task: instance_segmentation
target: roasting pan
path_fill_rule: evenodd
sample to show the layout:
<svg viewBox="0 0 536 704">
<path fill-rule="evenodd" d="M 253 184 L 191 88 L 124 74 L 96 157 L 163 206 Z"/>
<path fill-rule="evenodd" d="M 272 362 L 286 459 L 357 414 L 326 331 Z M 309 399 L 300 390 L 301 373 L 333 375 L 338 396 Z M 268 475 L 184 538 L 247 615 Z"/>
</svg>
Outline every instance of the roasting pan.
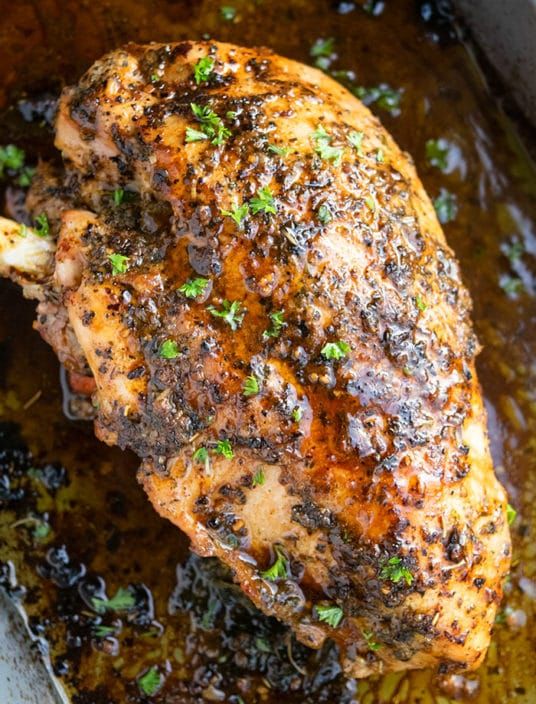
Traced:
<svg viewBox="0 0 536 704">
<path fill-rule="evenodd" d="M 161 27 L 169 22 L 175 38 L 207 34 L 220 38 L 218 19 L 222 20 L 220 4 L 209 2 L 107 2 L 77 3 L 48 0 L 38 3 L 21 1 L 16 13 L 10 3 L 0 0 L 3 18 L 0 22 L 0 53 L 4 75 L 0 79 L 0 102 L 3 129 L 9 132 L 13 141 L 20 137 L 31 149 L 39 151 L 40 131 L 28 121 L 27 134 L 21 135 L 21 125 L 10 106 L 18 104 L 18 115 L 29 119 L 37 109 L 45 122 L 54 94 L 62 80 L 74 81 L 90 63 L 107 49 L 129 38 L 158 39 L 147 27 L 153 11 L 155 25 Z M 21 424 L 25 436 L 39 439 L 31 442 L 34 455 L 40 457 L 41 465 L 56 456 L 66 465 L 81 464 L 81 475 L 74 483 L 77 491 L 86 491 L 85 504 L 78 517 L 60 518 L 64 532 L 71 530 L 76 537 L 84 532 L 83 521 L 99 521 L 88 516 L 102 508 L 98 501 L 106 501 L 105 519 L 114 514 L 121 520 L 130 510 L 148 516 L 141 496 L 133 489 L 127 495 L 127 508 L 114 483 L 112 469 L 122 464 L 124 471 L 133 471 L 136 462 L 130 456 L 125 460 L 114 450 L 96 447 L 90 432 L 75 422 L 76 430 L 62 428 L 60 416 L 49 416 L 49 407 L 61 408 L 56 364 L 51 355 L 30 331 L 32 315 L 31 305 L 12 310 L 18 294 L 5 283 L 0 283 L 6 291 L 1 298 L 2 335 L 4 339 L 0 364 L 6 366 L 2 381 L 1 420 L 7 423 L 2 440 L 11 449 L 21 441 L 11 422 Z M 469 82 L 485 81 L 512 105 L 514 100 L 524 115 L 522 119 L 524 135 L 534 135 L 527 123 L 536 124 L 536 0 L 512 0 L 506 3 L 495 0 L 459 0 L 458 9 L 465 17 L 465 23 L 453 25 L 448 22 L 449 2 L 399 2 L 408 8 L 401 15 L 424 19 L 421 41 L 431 41 L 441 51 L 441 45 L 456 41 L 453 33 L 463 34 L 473 58 L 480 66 Z M 25 605 L 39 600 L 31 588 L 24 594 L 19 588 L 14 564 L 0 552 L 4 573 L 0 595 L 0 704 L 54 704 L 78 701 L 84 704 L 115 701 L 115 688 L 94 690 L 94 695 L 83 694 L 92 678 L 86 671 L 92 668 L 81 658 L 70 661 L 69 686 L 64 688 L 61 682 L 64 671 L 62 653 L 69 648 L 56 642 L 48 655 L 46 641 L 35 634 L 47 631 L 34 612 L 29 622 Z M 535 635 L 521 635 L 522 622 L 533 613 L 527 606 L 501 613 L 500 617 L 511 625 L 509 634 L 491 648 L 489 681 L 479 690 L 471 685 L 474 680 L 471 676 L 454 692 L 436 688 L 433 681 L 417 677 L 407 680 L 393 678 L 356 690 L 354 701 L 367 703 L 418 701 L 445 704 L 456 697 L 464 701 L 493 702 L 536 702 Z M 526 368 L 535 350 L 533 333 L 528 329 L 515 343 L 527 346 L 523 358 L 504 359 L 501 363 L 507 380 L 489 406 L 493 449 L 500 477 L 518 503 L 522 504 L 521 489 L 527 492 L 526 501 L 534 498 L 534 482 L 517 472 L 509 475 L 506 467 L 516 447 L 502 448 L 501 443 L 525 443 L 527 462 L 534 447 L 527 438 L 532 426 L 519 400 L 528 386 L 531 370 Z M 378 22 L 396 3 L 384 2 L 354 3 L 304 2 L 291 1 L 282 4 L 278 23 L 270 14 L 273 34 L 279 31 L 292 35 L 283 44 L 271 43 L 278 52 L 306 60 L 298 29 L 303 19 L 309 29 L 314 22 L 314 5 L 318 6 L 318 14 L 324 24 L 331 11 L 338 20 L 316 27 L 316 37 L 335 36 L 342 42 L 355 40 L 350 36 L 345 39 L 340 17 L 351 17 L 365 5 Z M 138 528 L 126 527 L 129 538 L 148 552 L 156 536 L 163 552 L 163 575 L 170 577 L 178 560 L 173 555 L 187 556 L 187 547 L 181 537 L 167 538 L 166 526 L 154 517 Z M 221 38 L 247 44 L 270 43 L 268 33 L 258 29 L 258 21 L 267 11 L 268 0 L 249 3 L 238 0 L 227 4 L 239 12 Z M 498 127 L 508 135 L 501 143 L 514 154 L 517 166 L 516 186 L 534 205 L 534 175 L 509 120 L 494 104 L 493 96 L 485 97 L 493 108 Z M 525 233 L 528 254 L 536 254 L 534 233 L 522 206 L 505 198 L 505 206 L 492 214 L 498 221 L 497 231 L 516 240 L 516 232 Z M 503 353 L 509 346 L 498 340 L 490 298 L 479 305 L 477 296 L 477 314 L 483 321 L 479 336 L 485 326 L 485 344 L 491 349 L 495 343 Z M 520 570 L 516 585 L 527 599 L 536 599 L 535 573 L 536 553 L 531 549 L 525 559 L 533 562 Z M 48 401 L 33 400 L 34 382 L 18 379 L 18 399 L 11 391 L 14 373 L 21 375 L 22 367 L 12 361 L 19 353 L 35 372 L 30 375 Z M 528 290 L 533 284 L 531 266 L 512 261 L 513 272 L 504 275 L 521 282 Z M 93 479 L 90 469 L 98 465 L 98 481 L 105 485 L 101 499 L 89 499 Z M 396 83 L 396 72 L 406 70 L 397 64 L 396 56 L 390 56 L 386 62 L 385 80 Z M 200 579 L 197 564 L 178 571 L 178 582 Z M 469 244 L 453 244 L 460 257 L 474 265 L 479 259 L 467 254 Z M 525 538 L 531 531 L 530 516 L 527 508 L 517 529 Z M 83 547 L 82 556 L 104 569 L 107 557 L 96 557 Z M 134 561 L 148 562 L 155 575 L 161 567 L 157 560 L 139 555 Z M 205 701 L 220 701 L 217 687 L 207 685 Z M 67 517 L 69 502 L 74 500 L 66 484 L 64 504 L 58 511 Z M 328 701 L 317 687 L 316 694 L 309 693 L 302 701 L 315 702 Z M 40 511 L 50 510 L 50 501 L 38 486 Z M 124 701 L 145 701 L 138 690 L 132 689 Z M 527 675 L 523 652 L 532 648 L 532 664 Z M 378 113 L 392 131 L 396 117 Z M 477 269 L 469 273 L 466 266 L 465 277 L 471 287 L 471 275 L 477 280 L 481 275 Z M 166 657 L 176 666 L 184 655 L 167 653 Z M 488 159 L 486 139 L 481 139 L 481 159 Z M 371 62 L 375 62 L 375 44 L 365 48 Z M 101 668 L 104 655 L 96 652 L 94 668 Z M 165 701 L 173 702 L 191 701 L 178 694 Z M 116 554 L 111 536 L 106 547 L 110 556 Z M 256 9 L 258 19 L 246 21 L 252 6 Z M 512 294 L 512 307 L 516 293 L 503 282 L 507 297 Z M 516 639 L 523 639 L 523 647 L 508 649 Z M 493 368 L 493 354 L 489 354 L 487 376 Z M 432 65 L 423 67 L 423 72 L 442 71 Z M 421 699 L 410 699 L 419 686 Z M 485 247 L 485 241 L 477 238 L 476 247 Z M 289 697 L 288 702 L 300 701 L 299 695 Z M 39 96 L 37 103 L 26 98 L 33 95 Z M 536 401 L 529 397 L 531 405 L 533 414 Z M 508 681 L 507 686 L 498 685 L 505 677 Z M 38 559 L 31 557 L 32 570 Z M 80 699 L 73 699 L 78 687 Z M 519 399 L 513 389 L 521 389 Z M 238 704 L 240 699 L 224 699 Z M 476 43 L 472 44 L 467 27 Z M 461 162 L 453 168 L 463 169 Z M 133 682 L 137 674 L 131 669 Z M 277 699 L 286 703 L 285 695 Z M 444 90 L 450 90 L 446 79 Z M 510 424 L 514 432 L 504 428 Z"/>
</svg>

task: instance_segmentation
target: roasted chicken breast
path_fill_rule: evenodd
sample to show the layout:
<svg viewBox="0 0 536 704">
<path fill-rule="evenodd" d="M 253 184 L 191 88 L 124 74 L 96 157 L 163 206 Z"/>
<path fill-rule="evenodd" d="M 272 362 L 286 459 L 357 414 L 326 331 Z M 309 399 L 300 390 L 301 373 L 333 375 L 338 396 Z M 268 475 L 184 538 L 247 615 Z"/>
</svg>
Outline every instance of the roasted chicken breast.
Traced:
<svg viewBox="0 0 536 704">
<path fill-rule="evenodd" d="M 58 108 L 56 141 L 66 167 L 59 184 L 42 168 L 26 201 L 31 215 L 47 214 L 55 257 L 30 227 L 19 241 L 10 222 L 1 220 L 0 267 L 40 298 L 37 326 L 71 371 L 94 378 L 97 436 L 106 442 L 133 449 L 143 461 L 138 476 L 157 511 L 186 532 L 198 554 L 217 556 L 232 569 L 236 581 L 259 608 L 290 625 L 302 642 L 318 648 L 327 637 L 337 641 L 346 673 L 359 678 L 377 672 L 434 666 L 444 671 L 473 669 L 485 655 L 511 553 L 504 491 L 494 476 L 488 445 L 485 413 L 474 365 L 478 346 L 470 321 L 470 299 L 432 207 L 411 162 L 365 106 L 325 74 L 262 49 L 246 49 L 211 41 L 127 46 L 99 60 L 75 86 L 64 91 Z M 37 245 L 40 271 L 23 263 Z"/>
</svg>

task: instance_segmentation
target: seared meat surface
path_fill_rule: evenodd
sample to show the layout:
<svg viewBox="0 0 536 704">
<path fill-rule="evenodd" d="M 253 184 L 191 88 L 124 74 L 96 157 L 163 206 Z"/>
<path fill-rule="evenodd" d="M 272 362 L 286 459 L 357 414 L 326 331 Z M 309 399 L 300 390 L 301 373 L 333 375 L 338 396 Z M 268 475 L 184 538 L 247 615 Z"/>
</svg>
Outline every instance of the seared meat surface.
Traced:
<svg viewBox="0 0 536 704">
<path fill-rule="evenodd" d="M 444 671 L 476 668 L 484 656 L 511 556 L 505 494 L 494 475 L 488 448 L 485 414 L 474 366 L 478 345 L 471 327 L 470 300 L 434 212 L 411 163 L 369 111 L 347 91 L 320 72 L 262 50 L 206 42 L 126 47 L 98 61 L 75 87 L 65 90 L 59 105 L 56 142 L 66 163 L 63 182 L 42 199 L 43 185 L 34 187 L 27 202 L 33 216 L 47 212 L 52 238 L 58 237 L 54 270 L 42 268 L 39 328 L 72 370 L 95 378 L 96 434 L 106 442 L 133 449 L 143 459 L 139 477 L 157 511 L 187 532 L 197 553 L 217 556 L 232 568 L 237 582 L 259 608 L 290 624 L 302 642 L 317 648 L 327 636 L 338 643 L 346 673 L 358 677 L 389 670 L 438 666 Z M 0 269 L 13 274 L 0 251 Z M 61 319 L 61 334 L 50 332 Z"/>
</svg>

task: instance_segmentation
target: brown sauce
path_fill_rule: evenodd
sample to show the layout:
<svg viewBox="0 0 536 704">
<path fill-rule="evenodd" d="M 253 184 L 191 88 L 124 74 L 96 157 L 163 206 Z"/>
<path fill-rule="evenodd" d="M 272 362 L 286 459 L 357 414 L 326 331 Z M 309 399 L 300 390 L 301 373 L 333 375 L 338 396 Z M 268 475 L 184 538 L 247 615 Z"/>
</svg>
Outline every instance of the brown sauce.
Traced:
<svg viewBox="0 0 536 704">
<path fill-rule="evenodd" d="M 340 676 L 335 650 L 309 651 L 292 640 L 283 627 L 254 611 L 229 582 L 224 569 L 190 555 L 186 538 L 154 513 L 135 480 L 136 458 L 98 443 L 88 423 L 66 419 L 63 410 L 58 365 L 52 352 L 31 328 L 35 307 L 10 283 L 0 282 L 0 565 L 14 562 L 33 630 L 49 640 L 53 665 L 77 704 L 136 702 L 274 702 L 448 703 L 457 694 L 463 702 L 533 702 L 536 690 L 535 630 L 536 567 L 535 532 L 536 384 L 534 306 L 536 174 L 511 125 L 496 105 L 464 44 L 432 41 L 431 34 L 449 35 L 449 26 L 422 24 L 412 2 L 371 2 L 378 16 L 365 12 L 359 3 L 291 0 L 230 0 L 222 5 L 236 8 L 234 20 L 223 20 L 220 2 L 106 0 L 0 3 L 3 20 L 0 29 L 0 144 L 14 143 L 25 148 L 30 162 L 53 155 L 51 130 L 46 126 L 58 89 L 77 78 L 98 56 L 126 41 L 167 41 L 204 36 L 250 45 L 267 45 L 281 54 L 307 62 L 316 39 L 333 37 L 333 56 L 323 58 L 345 83 L 368 88 L 386 83 L 397 92 L 381 94 L 371 106 L 402 147 L 412 155 L 432 199 L 445 189 L 457 196 L 457 215 L 444 227 L 449 243 L 456 251 L 473 298 L 475 326 L 483 349 L 477 362 L 489 412 L 491 443 L 497 471 L 519 513 L 513 525 L 514 566 L 486 662 L 478 672 L 448 683 L 432 672 L 401 673 L 348 683 Z M 126 612 L 97 614 L 91 599 L 131 586 L 131 607 Z M 443 137 L 451 144 L 442 169 L 428 163 L 426 141 Z M 152 697 L 143 697 L 137 679 L 153 666 L 164 686 Z M 12 202 L 18 194 L 8 189 L 7 198 Z"/>
</svg>

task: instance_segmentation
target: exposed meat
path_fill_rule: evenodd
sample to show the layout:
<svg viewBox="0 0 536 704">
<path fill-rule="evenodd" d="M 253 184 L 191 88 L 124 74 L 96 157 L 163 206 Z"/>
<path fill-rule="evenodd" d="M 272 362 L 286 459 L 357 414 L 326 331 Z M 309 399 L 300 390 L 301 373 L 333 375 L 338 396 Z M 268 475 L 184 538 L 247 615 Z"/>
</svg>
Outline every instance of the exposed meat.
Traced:
<svg viewBox="0 0 536 704">
<path fill-rule="evenodd" d="M 475 668 L 484 657 L 510 556 L 505 494 L 494 475 L 488 448 L 485 416 L 474 365 L 478 345 L 470 323 L 470 300 L 433 210 L 412 165 L 369 111 L 343 88 L 318 71 L 263 51 L 205 42 L 125 47 L 98 61 L 77 86 L 63 92 L 57 122 L 57 147 L 62 150 L 71 205 L 60 210 L 59 237 L 50 294 L 69 318 L 69 327 L 96 381 L 97 435 L 106 442 L 134 449 L 143 460 L 139 477 L 156 509 L 189 535 L 194 549 L 202 555 L 215 555 L 233 568 L 237 582 L 259 608 L 289 623 L 303 642 L 317 648 L 327 636 L 337 641 L 346 672 L 359 677 L 382 671 L 437 666 L 444 672 Z"/>
</svg>

